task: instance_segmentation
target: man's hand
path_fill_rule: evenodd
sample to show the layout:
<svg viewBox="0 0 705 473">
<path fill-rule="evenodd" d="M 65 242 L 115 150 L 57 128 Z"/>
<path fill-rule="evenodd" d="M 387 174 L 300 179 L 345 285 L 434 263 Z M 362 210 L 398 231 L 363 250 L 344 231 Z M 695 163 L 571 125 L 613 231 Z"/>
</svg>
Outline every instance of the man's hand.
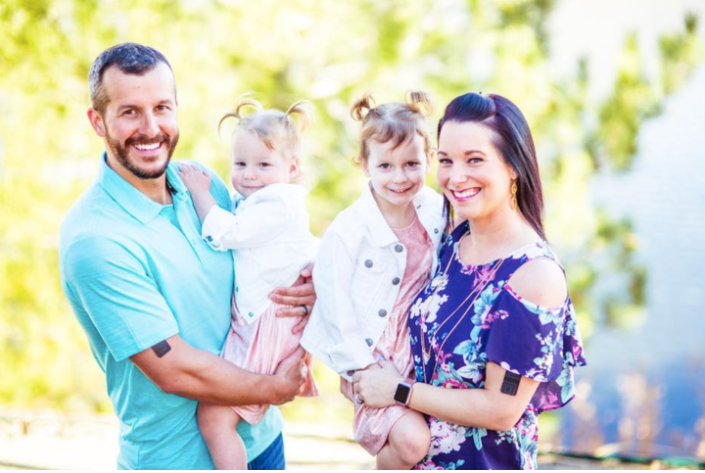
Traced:
<svg viewBox="0 0 705 473">
<path fill-rule="evenodd" d="M 277 405 L 292 401 L 302 388 L 304 381 L 304 366 L 305 360 L 304 356 L 306 352 L 300 346 L 294 353 L 279 364 L 273 376 L 277 378 L 278 384 L 281 388 L 277 390 L 275 400 L 271 403 Z"/>
<path fill-rule="evenodd" d="M 300 317 L 301 321 L 295 325 L 292 331 L 295 334 L 303 331 L 308 320 L 316 299 L 315 289 L 312 282 L 312 265 L 308 265 L 302 270 L 298 279 L 290 288 L 275 288 L 270 295 L 270 299 L 277 303 L 291 307 L 277 309 L 276 317 Z"/>
</svg>

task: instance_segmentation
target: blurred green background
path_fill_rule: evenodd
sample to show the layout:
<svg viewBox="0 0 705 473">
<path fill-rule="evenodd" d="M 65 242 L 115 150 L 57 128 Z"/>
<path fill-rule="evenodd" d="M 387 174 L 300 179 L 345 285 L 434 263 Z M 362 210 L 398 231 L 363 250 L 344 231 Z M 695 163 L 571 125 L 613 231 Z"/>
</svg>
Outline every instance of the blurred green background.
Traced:
<svg viewBox="0 0 705 473">
<path fill-rule="evenodd" d="M 591 68 L 587 57 L 572 57 L 561 73 L 552 68 L 548 19 L 560 2 L 553 0 L 385 0 L 195 1 L 1 0 L 0 5 L 0 406 L 15 409 L 54 409 L 69 413 L 110 412 L 102 375 L 60 289 L 58 269 L 58 231 L 65 212 L 94 179 L 103 144 L 90 127 L 85 113 L 88 107 L 87 73 L 95 57 L 104 49 L 118 42 L 133 41 L 152 45 L 168 56 L 177 77 L 181 138 L 174 159 L 196 159 L 213 167 L 227 180 L 227 141 L 218 137 L 215 125 L 242 92 L 253 91 L 265 106 L 284 108 L 302 98 L 317 105 L 314 120 L 306 134 L 307 152 L 305 171 L 311 191 L 309 206 L 314 234 L 321 235 L 334 216 L 356 198 L 365 179 L 353 164 L 358 126 L 347 114 L 350 103 L 366 91 L 374 91 L 379 102 L 402 100 L 407 89 L 422 89 L 434 94 L 439 113 L 451 98 L 467 91 L 497 92 L 518 103 L 530 123 L 537 146 L 545 192 L 547 236 L 567 267 L 570 290 L 588 346 L 597 313 L 604 314 L 609 325 L 627 326 L 643 316 L 646 270 L 632 257 L 639 243 L 629 219 L 614 220 L 591 200 L 589 182 L 594 173 L 628 173 L 638 149 L 636 137 L 643 121 L 658 114 L 666 97 L 677 91 L 704 56 L 696 15 L 685 14 L 678 28 L 657 35 L 657 75 L 645 73 L 644 55 L 636 34 L 626 34 L 614 46 L 618 59 L 607 90 L 596 100 L 590 92 Z M 323 400 L 298 402 L 284 408 L 289 419 L 345 418 L 351 413 L 337 390 L 337 379 L 321 367 L 316 369 L 325 389 Z M 621 275 L 621 285 L 597 296 L 593 290 L 598 274 L 605 271 Z"/>
</svg>

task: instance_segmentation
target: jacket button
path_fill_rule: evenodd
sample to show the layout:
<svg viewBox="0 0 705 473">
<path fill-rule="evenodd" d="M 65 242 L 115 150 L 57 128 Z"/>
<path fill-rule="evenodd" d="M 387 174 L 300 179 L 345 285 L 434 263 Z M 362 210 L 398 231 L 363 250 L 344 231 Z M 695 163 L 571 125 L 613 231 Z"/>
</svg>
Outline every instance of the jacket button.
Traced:
<svg viewBox="0 0 705 473">
<path fill-rule="evenodd" d="M 400 278 L 396 277 L 394 279 L 393 277 L 392 284 L 394 285 L 398 285 L 400 282 Z"/>
<path fill-rule="evenodd" d="M 369 259 L 364 262 L 366 263 L 364 263 L 367 268 L 371 268 L 373 265 L 373 261 Z"/>
<path fill-rule="evenodd" d="M 384 309 L 380 309 L 378 313 L 379 316 L 381 317 L 385 317 L 387 315 L 387 311 Z"/>
<path fill-rule="evenodd" d="M 373 343 L 373 340 L 370 338 L 368 338 L 365 340 L 368 346 L 371 347 L 372 347 Z"/>
<path fill-rule="evenodd" d="M 434 233 L 437 234 L 439 233 L 439 229 L 434 229 Z"/>
<path fill-rule="evenodd" d="M 355 371 L 353 370 L 348 370 L 347 373 L 348 376 L 352 377 L 355 373 Z"/>
<path fill-rule="evenodd" d="M 395 247 L 395 251 L 399 253 L 401 253 L 403 250 L 404 249 L 402 245 L 398 244 Z"/>
</svg>

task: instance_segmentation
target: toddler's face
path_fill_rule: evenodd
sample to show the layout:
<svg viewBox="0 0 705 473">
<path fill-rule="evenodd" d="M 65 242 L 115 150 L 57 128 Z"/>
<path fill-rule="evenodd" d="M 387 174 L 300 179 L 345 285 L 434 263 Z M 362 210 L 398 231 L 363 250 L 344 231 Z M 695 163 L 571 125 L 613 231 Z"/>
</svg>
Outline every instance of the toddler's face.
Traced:
<svg viewBox="0 0 705 473">
<path fill-rule="evenodd" d="M 405 142 L 396 148 L 392 150 L 393 142 L 381 143 L 373 140 L 369 141 L 369 158 L 363 164 L 364 171 L 370 178 L 375 193 L 390 204 L 396 206 L 403 206 L 408 205 L 416 194 L 422 189 L 426 175 L 429 169 L 429 160 L 424 151 L 424 142 L 422 137 L 415 134 L 413 139 Z"/>
<path fill-rule="evenodd" d="M 289 183 L 296 177 L 298 170 L 298 164 L 295 158 L 291 158 L 279 151 L 269 149 L 259 138 L 249 131 L 237 130 L 233 139 L 231 181 L 236 191 L 246 198 L 254 192 L 271 184 L 280 183 Z"/>
</svg>

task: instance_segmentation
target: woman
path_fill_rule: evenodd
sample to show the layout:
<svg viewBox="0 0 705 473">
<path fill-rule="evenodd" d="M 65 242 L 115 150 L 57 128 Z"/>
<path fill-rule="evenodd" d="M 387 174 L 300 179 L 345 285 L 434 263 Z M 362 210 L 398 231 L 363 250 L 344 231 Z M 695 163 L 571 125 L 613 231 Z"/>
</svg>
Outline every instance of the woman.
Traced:
<svg viewBox="0 0 705 473">
<path fill-rule="evenodd" d="M 563 269 L 545 241 L 542 220 L 543 199 L 534 146 L 529 128 L 520 110 L 503 96 L 469 93 L 452 100 L 438 126 L 439 183 L 449 207 L 451 221 L 458 222 L 441 249 L 441 263 L 435 277 L 418 296 L 410 312 L 409 325 L 417 379 L 405 381 L 389 363 L 382 362 L 354 375 L 354 389 L 358 400 L 374 408 L 401 402 L 426 415 L 433 436 L 429 453 L 416 467 L 422 469 L 536 469 L 539 413 L 561 407 L 574 397 L 573 368 L 585 364 Z"/>
</svg>

